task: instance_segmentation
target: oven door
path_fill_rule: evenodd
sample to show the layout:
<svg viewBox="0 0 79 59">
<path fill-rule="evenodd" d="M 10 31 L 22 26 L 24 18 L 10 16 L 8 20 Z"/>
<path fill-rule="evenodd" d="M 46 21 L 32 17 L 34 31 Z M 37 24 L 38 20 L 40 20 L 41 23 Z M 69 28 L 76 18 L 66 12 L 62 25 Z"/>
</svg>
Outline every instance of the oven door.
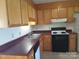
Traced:
<svg viewBox="0 0 79 59">
<path fill-rule="evenodd" d="M 68 45 L 68 35 L 52 35 L 52 48 L 53 52 L 68 52 L 68 48 L 69 50 Z"/>
</svg>

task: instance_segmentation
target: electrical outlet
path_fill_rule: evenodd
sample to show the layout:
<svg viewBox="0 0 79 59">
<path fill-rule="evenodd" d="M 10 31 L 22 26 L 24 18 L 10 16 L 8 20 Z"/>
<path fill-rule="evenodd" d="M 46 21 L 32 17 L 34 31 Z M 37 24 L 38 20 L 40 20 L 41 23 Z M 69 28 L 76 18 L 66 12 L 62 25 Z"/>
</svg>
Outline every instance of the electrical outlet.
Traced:
<svg viewBox="0 0 79 59">
<path fill-rule="evenodd" d="M 19 35 L 21 35 L 21 32 L 19 32 Z"/>
<path fill-rule="evenodd" d="M 12 38 L 14 38 L 14 34 L 12 34 Z"/>
</svg>

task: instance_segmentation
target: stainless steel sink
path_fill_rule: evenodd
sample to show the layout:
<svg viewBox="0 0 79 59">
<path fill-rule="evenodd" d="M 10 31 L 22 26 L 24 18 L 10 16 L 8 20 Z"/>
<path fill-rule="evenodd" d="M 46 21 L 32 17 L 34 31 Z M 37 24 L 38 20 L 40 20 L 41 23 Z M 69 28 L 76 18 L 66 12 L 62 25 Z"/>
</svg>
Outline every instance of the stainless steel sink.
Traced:
<svg viewBox="0 0 79 59">
<path fill-rule="evenodd" d="M 31 34 L 33 35 L 29 35 L 28 38 L 28 39 L 32 40 L 30 39 L 36 39 L 41 35 L 39 34 Z"/>
</svg>

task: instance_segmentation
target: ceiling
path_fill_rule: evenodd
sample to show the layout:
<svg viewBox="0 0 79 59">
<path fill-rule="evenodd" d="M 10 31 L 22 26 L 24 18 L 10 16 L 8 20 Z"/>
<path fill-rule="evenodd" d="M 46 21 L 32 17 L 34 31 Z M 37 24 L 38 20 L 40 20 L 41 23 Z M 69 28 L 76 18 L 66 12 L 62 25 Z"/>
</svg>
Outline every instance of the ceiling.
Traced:
<svg viewBox="0 0 79 59">
<path fill-rule="evenodd" d="M 33 0 L 35 4 L 45 3 L 52 2 L 64 1 L 68 1 L 66 0 Z"/>
</svg>

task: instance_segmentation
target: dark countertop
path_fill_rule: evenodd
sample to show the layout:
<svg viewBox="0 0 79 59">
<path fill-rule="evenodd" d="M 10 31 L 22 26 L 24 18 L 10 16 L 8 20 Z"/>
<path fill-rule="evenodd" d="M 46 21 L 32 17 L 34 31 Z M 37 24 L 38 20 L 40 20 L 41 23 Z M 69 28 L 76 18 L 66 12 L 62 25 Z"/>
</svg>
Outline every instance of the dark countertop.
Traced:
<svg viewBox="0 0 79 59">
<path fill-rule="evenodd" d="M 33 34 L 35 35 L 29 35 L 31 36 L 26 35 L 22 37 L 7 43 L 8 44 L 5 44 L 1 46 L 0 47 L 0 55 L 20 55 L 24 56 L 28 55 L 28 54 L 31 50 L 36 44 L 37 42 L 38 44 L 40 35 L 39 33 L 51 33 L 51 31 L 49 30 L 45 30 L 41 31 L 33 31 Z M 72 33 L 73 33 L 73 32 L 72 31 Z M 34 34 L 35 33 L 37 34 Z"/>
<path fill-rule="evenodd" d="M 51 30 L 40 30 L 36 31 L 33 31 L 33 33 L 44 33 L 42 32 L 47 33 L 51 33 Z"/>
<path fill-rule="evenodd" d="M 35 34 L 31 36 L 27 36 L 27 35 L 22 37 L 18 39 L 8 43 L 2 46 L 0 46 L 0 55 L 27 55 L 35 45 L 38 41 L 39 43 L 39 40 L 40 34 Z"/>
<path fill-rule="evenodd" d="M 36 31 L 32 31 L 35 33 L 51 33 L 51 30 L 38 30 Z M 71 29 L 67 29 L 66 31 L 70 34 L 77 34 L 77 33 L 72 31 Z"/>
</svg>

